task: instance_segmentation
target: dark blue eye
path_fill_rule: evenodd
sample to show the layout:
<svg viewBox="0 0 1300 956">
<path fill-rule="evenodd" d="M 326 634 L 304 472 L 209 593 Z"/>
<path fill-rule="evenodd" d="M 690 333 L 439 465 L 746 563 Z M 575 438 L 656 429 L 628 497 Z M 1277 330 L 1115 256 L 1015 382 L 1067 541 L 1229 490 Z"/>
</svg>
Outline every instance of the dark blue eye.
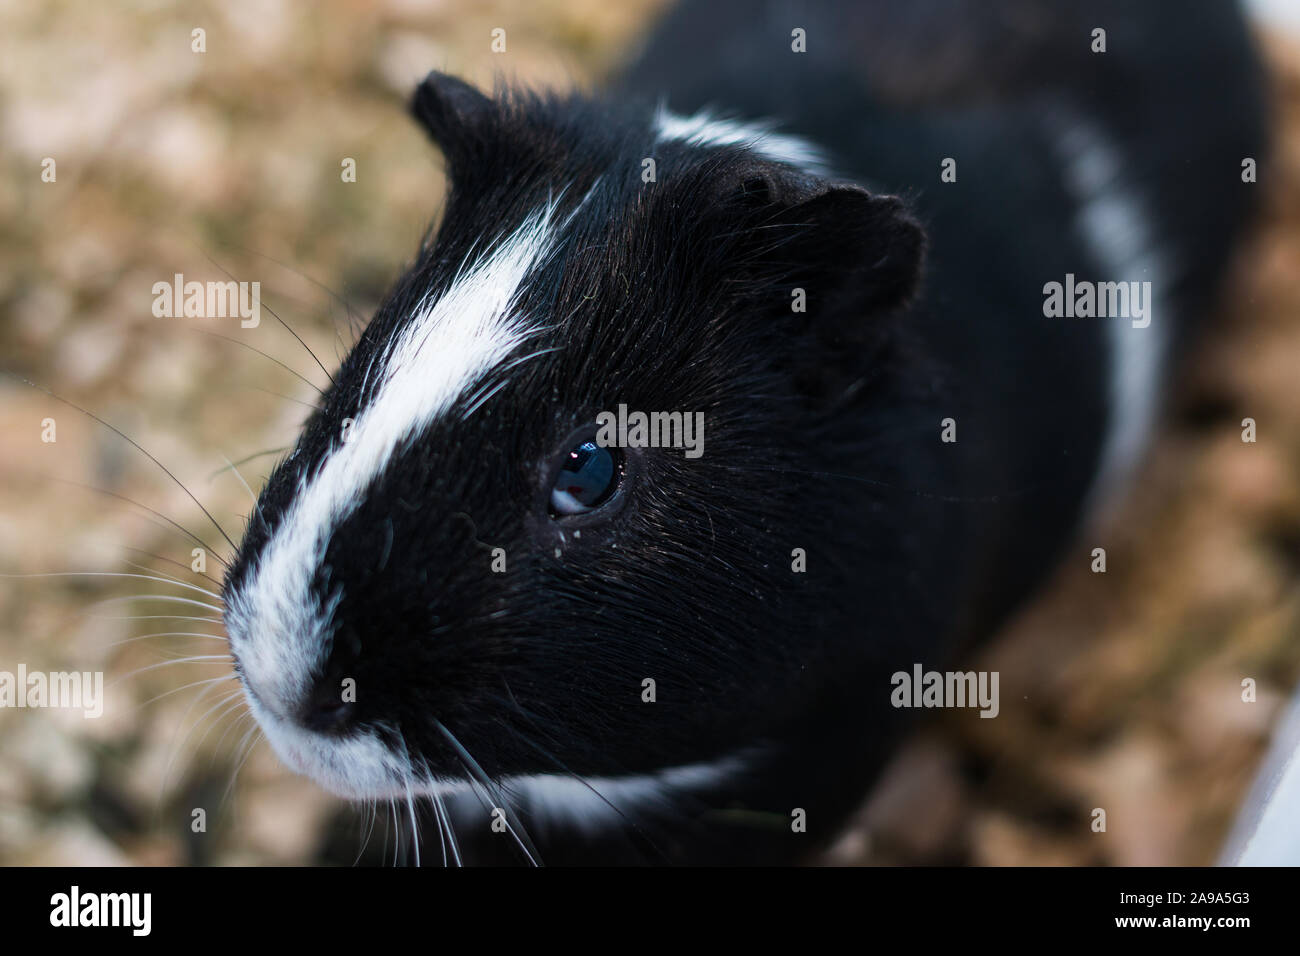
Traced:
<svg viewBox="0 0 1300 956">
<path fill-rule="evenodd" d="M 608 500 L 617 488 L 620 475 L 620 469 L 613 450 L 599 446 L 594 440 L 588 440 L 576 446 L 569 451 L 556 478 L 550 494 L 551 513 L 558 516 L 581 514 L 592 511 Z"/>
</svg>

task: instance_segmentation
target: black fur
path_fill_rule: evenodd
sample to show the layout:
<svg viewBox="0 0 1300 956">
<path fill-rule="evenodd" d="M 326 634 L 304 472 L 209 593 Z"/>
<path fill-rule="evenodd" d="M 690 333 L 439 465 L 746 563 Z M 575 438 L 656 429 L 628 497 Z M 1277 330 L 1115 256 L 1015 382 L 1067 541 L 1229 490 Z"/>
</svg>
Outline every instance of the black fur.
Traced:
<svg viewBox="0 0 1300 956">
<path fill-rule="evenodd" d="M 801 859 L 833 837 L 894 746 L 906 714 L 889 706 L 889 674 L 918 662 L 941 667 L 955 646 L 984 635 L 1043 574 L 1068 540 L 1094 473 L 1107 419 L 1105 320 L 1044 319 L 1042 283 L 1097 268 L 1068 224 L 1075 209 L 1050 152 L 1052 96 L 1073 97 L 1161 174 L 1158 233 L 1179 246 L 1179 310 L 1199 310 L 1243 213 L 1235 171 L 1242 155 L 1257 155 L 1261 125 L 1248 46 L 1234 14 L 1213 34 L 1181 27 L 1166 36 L 1164 10 L 1136 26 L 1153 67 L 1129 64 L 1125 108 L 1180 116 L 1170 133 L 1130 128 L 1091 62 L 1029 56 L 1004 62 L 982 91 L 907 84 L 881 95 L 857 71 L 857 58 L 789 54 L 789 28 L 807 26 L 811 43 L 886 40 L 852 27 L 890 21 L 882 5 L 870 20 L 826 3 L 742 13 L 690 2 L 675 11 L 611 99 L 499 90 L 492 98 L 436 73 L 418 89 L 411 110 L 446 154 L 451 188 L 441 225 L 375 316 L 294 450 L 269 481 L 225 588 L 238 594 L 297 489 L 374 394 L 361 386 L 369 364 L 428 294 L 447 288 L 459 267 L 557 196 L 560 219 L 587 197 L 555 254 L 527 284 L 520 308 L 546 320 L 493 396 L 467 419 L 456 409 L 403 448 L 333 536 L 315 577 L 320 598 L 340 594 L 328 669 L 315 677 L 326 700 L 344 675 L 358 680 L 359 698 L 335 732 L 398 726 L 405 745 L 431 772 L 465 777 L 464 763 L 436 726 L 446 725 L 489 775 L 629 776 L 743 753 L 746 768 L 715 789 L 617 813 L 591 831 L 537 814 L 520 793 L 510 803 L 546 862 L 774 862 Z M 634 409 L 704 411 L 707 453 L 695 461 L 672 449 L 630 449 L 620 502 L 596 520 L 555 521 L 546 505 L 553 465 L 597 413 L 624 403 Z M 824 180 L 741 149 L 653 143 L 653 101 L 662 94 L 679 111 L 713 103 L 756 117 L 774 115 L 826 146 L 849 181 Z M 1194 130 L 1163 71 L 1216 54 L 1234 64 Z M 470 861 L 510 860 L 520 855 L 472 795 L 451 799 L 456 831 Z M 688 55 L 681 45 L 722 36 L 723 56 Z M 959 184 L 939 185 L 939 159 L 959 156 Z M 958 419 L 959 443 L 941 444 L 939 420 Z M 808 313 L 791 313 L 791 288 L 807 289 Z M 792 809 L 808 811 L 809 834 L 791 833 Z M 506 549 L 508 572 L 490 573 L 492 547 Z M 791 573 L 793 548 L 807 549 L 808 572 Z M 948 4 L 959 23 L 979 16 L 970 4 Z M 437 833 L 426 819 L 425 861 L 436 855 Z M 232 650 L 255 637 L 231 620 Z M 642 183 L 643 158 L 657 160 L 657 182 Z M 641 702 L 645 677 L 657 681 L 657 703 Z M 1195 163 L 1159 162 L 1182 148 Z M 303 701 L 305 721 L 321 699 Z"/>
</svg>

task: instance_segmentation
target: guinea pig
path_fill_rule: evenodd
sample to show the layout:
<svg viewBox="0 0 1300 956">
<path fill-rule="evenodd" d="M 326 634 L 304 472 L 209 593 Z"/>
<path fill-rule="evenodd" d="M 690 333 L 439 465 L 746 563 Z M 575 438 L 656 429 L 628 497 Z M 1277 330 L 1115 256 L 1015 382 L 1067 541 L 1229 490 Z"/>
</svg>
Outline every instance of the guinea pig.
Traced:
<svg viewBox="0 0 1300 956">
<path fill-rule="evenodd" d="M 437 71 L 417 88 L 410 109 L 445 157 L 450 187 L 441 221 L 378 309 L 293 447 L 266 482 L 223 587 L 231 651 L 251 709 L 283 762 L 345 798 L 399 800 L 423 820 L 425 862 L 638 863 L 778 863 L 805 860 L 834 837 L 870 787 L 909 722 L 890 675 L 943 665 L 996 627 L 1072 544 L 1075 530 L 1131 469 L 1157 416 L 1164 372 L 1208 298 L 1248 209 L 1240 159 L 1258 154 L 1263 128 L 1257 65 L 1240 15 L 1228 4 L 1103 6 L 1084 16 L 1061 10 L 1044 35 L 990 32 L 983 5 L 952 1 L 923 25 L 897 5 L 691 3 L 675 8 L 606 95 L 538 93 L 501 83 L 493 96 Z M 1087 282 L 1126 292 L 1121 315 L 1081 306 Z M 955 46 L 933 74 L 919 68 L 939 23 Z M 1092 19 L 1109 27 L 1110 53 L 1090 50 Z"/>
</svg>

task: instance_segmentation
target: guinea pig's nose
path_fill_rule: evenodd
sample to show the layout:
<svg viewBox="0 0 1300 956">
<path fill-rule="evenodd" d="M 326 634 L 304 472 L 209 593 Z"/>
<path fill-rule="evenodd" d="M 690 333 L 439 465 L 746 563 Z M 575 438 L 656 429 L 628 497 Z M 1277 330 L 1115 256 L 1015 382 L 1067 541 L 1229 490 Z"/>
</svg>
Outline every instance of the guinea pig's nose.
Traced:
<svg viewBox="0 0 1300 956">
<path fill-rule="evenodd" d="M 355 630 L 342 625 L 334 636 L 324 671 L 302 703 L 300 709 L 300 722 L 309 729 L 324 733 L 340 733 L 355 720 L 355 695 L 350 700 L 344 693 L 345 677 L 351 675 L 361 650 L 361 641 Z"/>
<path fill-rule="evenodd" d="M 354 712 L 354 704 L 344 700 L 339 681 L 335 681 L 327 679 L 319 683 L 303 703 L 300 720 L 305 727 L 318 732 L 335 734 L 343 731 L 352 720 Z"/>
</svg>

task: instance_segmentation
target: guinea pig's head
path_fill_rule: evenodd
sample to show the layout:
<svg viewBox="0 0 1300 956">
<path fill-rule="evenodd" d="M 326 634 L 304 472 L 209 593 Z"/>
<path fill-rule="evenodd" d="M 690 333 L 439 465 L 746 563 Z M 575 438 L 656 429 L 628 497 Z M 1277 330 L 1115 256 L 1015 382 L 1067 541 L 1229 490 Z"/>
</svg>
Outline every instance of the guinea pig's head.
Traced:
<svg viewBox="0 0 1300 956">
<path fill-rule="evenodd" d="M 450 190 L 441 223 L 381 306 L 261 496 L 225 585 L 229 639 L 251 707 L 274 748 L 288 764 L 344 796 L 381 797 L 438 789 L 480 770 L 495 777 L 555 773 L 618 777 L 714 759 L 736 751 L 798 707 L 830 598 L 791 572 L 791 551 L 834 535 L 846 518 L 808 476 L 835 470 L 838 410 L 880 360 L 885 316 L 913 289 L 923 240 L 898 200 L 827 178 L 799 142 L 730 123 L 572 98 L 503 91 L 491 98 L 452 78 L 434 73 L 418 88 L 412 110 L 445 154 Z M 663 434 L 683 447 L 649 447 L 632 413 L 667 413 L 692 428 Z"/>
</svg>

